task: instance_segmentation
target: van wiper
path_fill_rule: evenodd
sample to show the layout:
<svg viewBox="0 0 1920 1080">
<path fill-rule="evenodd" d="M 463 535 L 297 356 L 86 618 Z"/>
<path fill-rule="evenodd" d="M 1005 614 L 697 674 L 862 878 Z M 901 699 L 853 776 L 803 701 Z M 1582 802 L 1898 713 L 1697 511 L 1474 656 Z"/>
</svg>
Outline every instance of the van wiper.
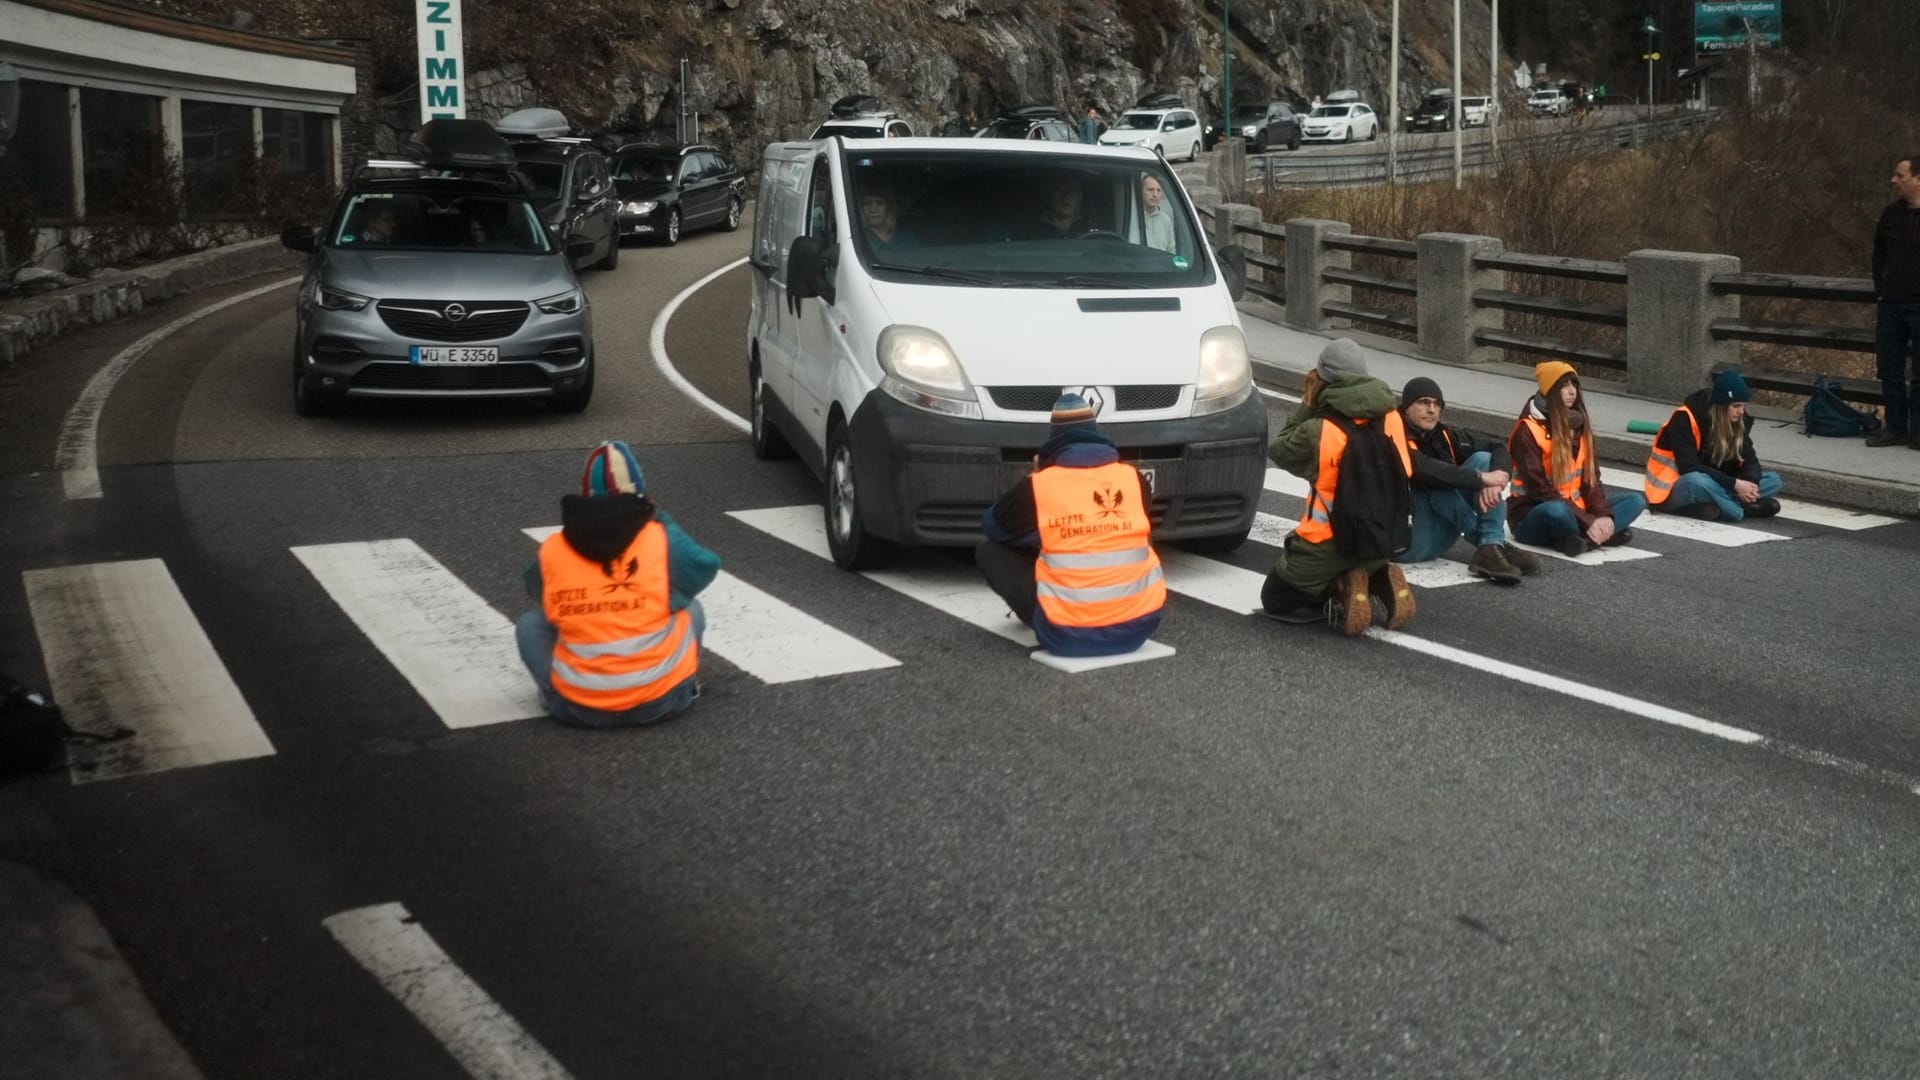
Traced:
<svg viewBox="0 0 1920 1080">
<path fill-rule="evenodd" d="M 950 280 L 985 286 L 997 286 L 1001 284 L 995 276 L 973 271 L 941 266 L 913 266 L 883 262 L 876 262 L 872 265 L 878 270 Z"/>
</svg>

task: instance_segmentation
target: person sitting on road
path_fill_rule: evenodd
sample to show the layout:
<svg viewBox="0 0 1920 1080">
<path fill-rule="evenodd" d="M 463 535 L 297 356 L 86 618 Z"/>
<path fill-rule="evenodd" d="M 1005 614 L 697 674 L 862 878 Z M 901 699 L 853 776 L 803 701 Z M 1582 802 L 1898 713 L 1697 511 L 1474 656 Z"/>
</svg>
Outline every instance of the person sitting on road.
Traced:
<svg viewBox="0 0 1920 1080">
<path fill-rule="evenodd" d="M 1540 569 L 1540 557 L 1506 543 L 1506 487 L 1510 478 L 1507 449 L 1496 442 L 1481 450 L 1472 434 L 1442 422 L 1445 403 L 1440 387 L 1432 378 L 1416 377 L 1407 382 L 1401 394 L 1400 410 L 1413 460 L 1412 494 L 1414 510 L 1411 547 L 1394 561 L 1405 563 L 1425 562 L 1440 557 L 1464 534 L 1476 549 L 1467 569 L 1471 575 L 1512 584 Z"/>
<path fill-rule="evenodd" d="M 1164 190 L 1158 178 L 1149 174 L 1142 178 L 1143 234 L 1145 245 L 1172 254 L 1176 248 L 1176 234 L 1172 213 L 1166 208 Z"/>
<path fill-rule="evenodd" d="M 601 728 L 657 723 L 687 712 L 699 697 L 698 669 L 706 616 L 696 596 L 714 580 L 720 559 L 691 539 L 644 494 L 644 480 L 638 460 L 624 441 L 609 441 L 596 446 L 587 460 L 579 494 L 562 497 L 562 530 L 545 539 L 526 575 L 527 591 L 540 607 L 522 614 L 515 629 L 519 651 L 550 716 L 568 725 Z"/>
<path fill-rule="evenodd" d="M 1629 544 L 1633 536 L 1630 526 L 1647 505 L 1639 493 L 1621 493 L 1610 498 L 1601 484 L 1593 432 L 1574 367 L 1564 361 L 1547 361 L 1536 365 L 1536 380 L 1541 392 L 1530 398 L 1508 439 L 1512 465 L 1512 491 L 1508 501 L 1508 524 L 1516 541 L 1555 549 L 1571 557 L 1596 547 Z"/>
<path fill-rule="evenodd" d="M 1069 172 L 1057 172 L 1050 177 L 1046 186 L 1045 202 L 1039 215 L 1016 230 L 1014 239 L 1025 240 L 1052 239 L 1070 239 L 1078 237 L 1090 230 L 1091 224 L 1083 214 L 1084 194 L 1079 178 Z"/>
<path fill-rule="evenodd" d="M 1728 369 L 1715 377 L 1711 386 L 1694 392 L 1677 408 L 1656 437 L 1646 468 L 1645 495 L 1652 509 L 1703 519 L 1739 521 L 1747 517 L 1771 517 L 1782 509 L 1776 497 L 1783 486 L 1777 473 L 1762 469 L 1751 439 L 1752 418 L 1746 413 L 1751 391 L 1740 373 Z"/>
<path fill-rule="evenodd" d="M 1302 401 L 1269 448 L 1269 457 L 1279 467 L 1312 483 L 1305 519 L 1287 536 L 1262 588 L 1261 601 L 1265 613 L 1290 622 L 1317 621 L 1321 610 L 1337 618 L 1346 636 L 1361 635 L 1374 621 L 1373 593 L 1380 595 L 1386 608 L 1390 630 L 1405 626 L 1416 613 L 1416 600 L 1402 570 L 1387 557 L 1368 558 L 1343 553 L 1334 532 L 1331 513 L 1338 486 L 1340 464 L 1349 438 L 1343 426 L 1329 419 L 1337 415 L 1358 428 L 1378 423 L 1398 453 L 1406 475 L 1412 477 L 1413 465 L 1393 392 L 1384 382 L 1367 374 L 1365 354 L 1354 340 L 1342 338 L 1329 342 L 1304 382 Z"/>
<path fill-rule="evenodd" d="M 1051 413 L 1049 435 L 1034 458 L 1034 472 L 1006 492 L 982 516 L 983 541 L 976 550 L 976 562 L 986 581 L 1020 619 L 1032 626 L 1042 647 L 1059 656 L 1083 657 L 1123 654 L 1141 647 L 1159 627 L 1166 599 L 1163 570 L 1150 541 L 1152 486 L 1134 465 L 1120 461 L 1116 445 L 1096 428 L 1096 408 L 1077 392 L 1059 396 Z"/>
<path fill-rule="evenodd" d="M 917 246 L 917 241 L 911 232 L 899 228 L 897 205 L 893 185 L 886 176 L 873 176 L 862 181 L 860 192 L 859 207 L 868 240 L 875 252 L 910 249 Z"/>
</svg>

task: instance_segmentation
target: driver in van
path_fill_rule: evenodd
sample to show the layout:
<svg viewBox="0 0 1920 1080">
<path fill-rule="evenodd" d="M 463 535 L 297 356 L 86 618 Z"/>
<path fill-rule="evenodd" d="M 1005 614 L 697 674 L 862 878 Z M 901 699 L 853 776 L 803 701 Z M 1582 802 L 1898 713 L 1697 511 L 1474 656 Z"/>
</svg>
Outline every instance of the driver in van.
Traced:
<svg viewBox="0 0 1920 1080">
<path fill-rule="evenodd" d="M 860 191 L 859 209 L 869 242 L 876 252 L 905 249 L 918 246 L 910 231 L 902 230 L 898 224 L 898 207 L 894 189 L 890 179 L 884 176 L 875 176 L 863 180 Z"/>
<path fill-rule="evenodd" d="M 1041 214 L 1017 230 L 1014 238 L 1022 240 L 1045 239 L 1071 239 L 1086 233 L 1092 227 L 1084 214 L 1084 193 L 1079 178 L 1071 173 L 1061 172 L 1053 175 L 1047 182 L 1045 200 Z"/>
</svg>

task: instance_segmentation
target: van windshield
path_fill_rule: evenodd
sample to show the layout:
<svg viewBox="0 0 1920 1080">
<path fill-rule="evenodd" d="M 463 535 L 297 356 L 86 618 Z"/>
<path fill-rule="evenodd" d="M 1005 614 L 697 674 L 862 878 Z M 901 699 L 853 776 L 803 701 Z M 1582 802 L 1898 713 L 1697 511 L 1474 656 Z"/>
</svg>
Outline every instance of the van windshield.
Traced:
<svg viewBox="0 0 1920 1080">
<path fill-rule="evenodd" d="M 547 254 L 554 250 L 530 204 L 523 199 L 471 194 L 446 194 L 401 191 L 361 193 L 350 197 L 336 221 L 328 243 L 340 248 L 396 250 L 473 250 L 525 254 Z"/>
<path fill-rule="evenodd" d="M 878 279 L 949 286 L 958 283 L 991 287 L 1152 288 L 1200 285 L 1215 280 L 1187 203 L 1165 162 L 1054 154 L 959 152 L 923 150 L 848 155 L 853 234 L 861 260 Z"/>
</svg>

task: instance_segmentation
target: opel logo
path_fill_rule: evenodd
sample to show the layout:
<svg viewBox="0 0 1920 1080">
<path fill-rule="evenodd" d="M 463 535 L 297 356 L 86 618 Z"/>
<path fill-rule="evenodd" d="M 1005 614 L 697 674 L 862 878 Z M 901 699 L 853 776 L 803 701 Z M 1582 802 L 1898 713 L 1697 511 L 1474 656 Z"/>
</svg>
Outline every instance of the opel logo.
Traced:
<svg viewBox="0 0 1920 1080">
<path fill-rule="evenodd" d="M 464 305 L 456 302 L 447 304 L 443 310 L 444 318 L 451 322 L 459 322 L 465 319 L 468 313 Z"/>
<path fill-rule="evenodd" d="M 1083 399 L 1090 405 L 1095 416 L 1099 416 L 1104 410 L 1104 399 L 1095 386 L 1083 386 L 1078 392 Z"/>
</svg>

